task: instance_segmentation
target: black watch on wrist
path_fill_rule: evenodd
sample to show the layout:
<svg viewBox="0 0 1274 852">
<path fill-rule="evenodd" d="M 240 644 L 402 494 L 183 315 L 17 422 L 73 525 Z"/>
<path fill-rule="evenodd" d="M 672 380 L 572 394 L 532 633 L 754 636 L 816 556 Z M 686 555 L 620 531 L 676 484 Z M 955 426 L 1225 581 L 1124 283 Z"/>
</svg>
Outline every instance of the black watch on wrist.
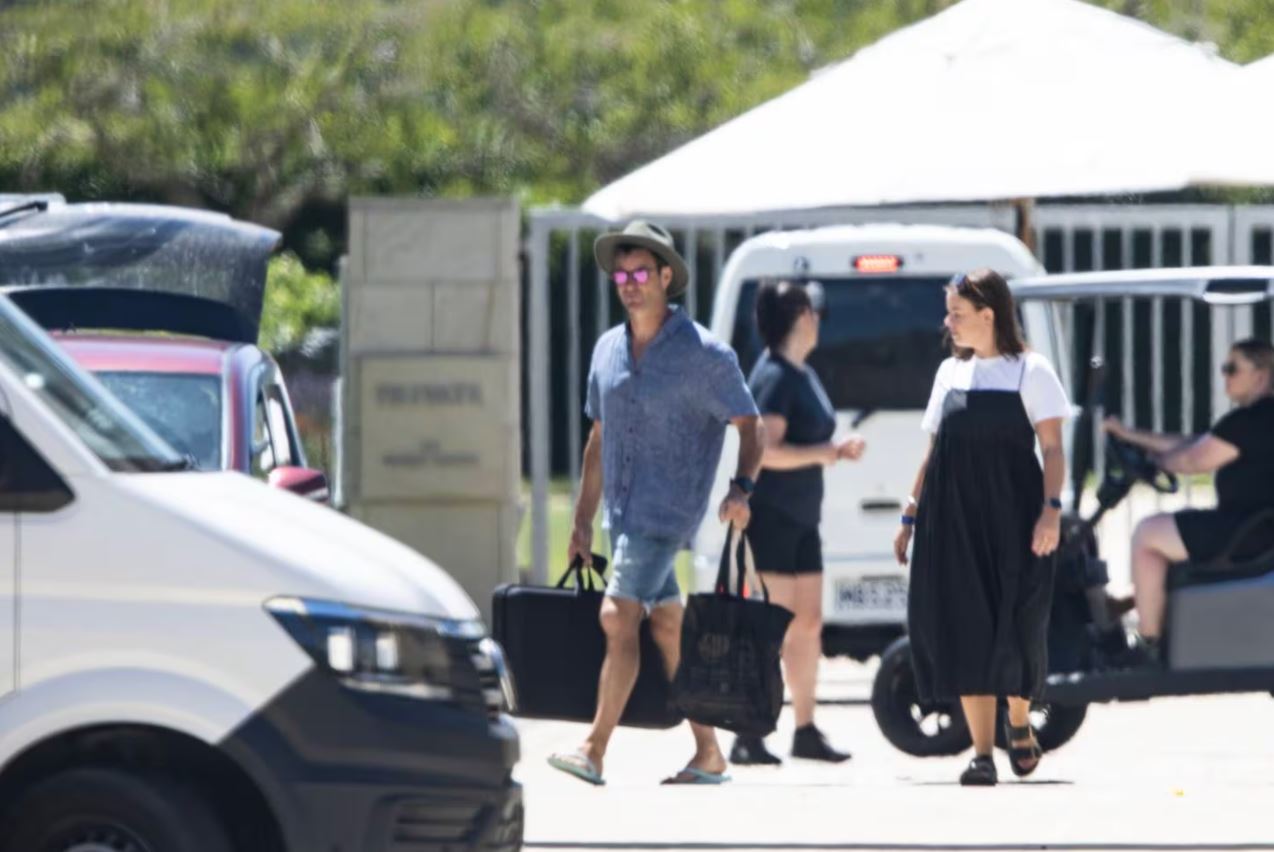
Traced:
<svg viewBox="0 0 1274 852">
<path fill-rule="evenodd" d="M 730 480 L 730 485 L 737 486 L 749 497 L 755 492 L 755 482 L 747 476 L 739 476 Z"/>
</svg>

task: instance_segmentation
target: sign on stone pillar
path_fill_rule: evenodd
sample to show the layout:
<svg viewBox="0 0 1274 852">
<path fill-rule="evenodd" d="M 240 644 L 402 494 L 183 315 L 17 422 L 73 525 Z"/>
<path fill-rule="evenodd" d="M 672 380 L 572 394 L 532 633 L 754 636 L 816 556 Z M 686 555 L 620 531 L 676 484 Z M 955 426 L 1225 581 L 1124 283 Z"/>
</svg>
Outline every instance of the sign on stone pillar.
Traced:
<svg viewBox="0 0 1274 852">
<path fill-rule="evenodd" d="M 515 542 L 520 500 L 519 297 L 518 279 L 519 209 L 514 200 L 351 199 L 349 210 L 350 253 L 343 274 L 343 489 L 350 514 L 422 552 L 457 579 L 488 617 L 493 587 L 516 578 Z"/>
</svg>

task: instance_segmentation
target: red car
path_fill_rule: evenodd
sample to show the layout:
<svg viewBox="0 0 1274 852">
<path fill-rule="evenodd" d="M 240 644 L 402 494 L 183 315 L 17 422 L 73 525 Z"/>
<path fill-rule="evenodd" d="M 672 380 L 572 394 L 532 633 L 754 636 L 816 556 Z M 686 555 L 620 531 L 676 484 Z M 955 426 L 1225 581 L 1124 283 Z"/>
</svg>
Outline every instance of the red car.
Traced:
<svg viewBox="0 0 1274 852">
<path fill-rule="evenodd" d="M 328 500 L 328 481 L 322 472 L 308 468 L 282 375 L 274 359 L 256 346 L 267 260 L 280 239 L 276 232 L 218 214 L 181 208 L 126 204 L 66 205 L 53 197 L 0 210 L 0 284 L 11 299 L 64 345 L 73 358 L 93 373 L 147 425 L 199 468 L 238 470 L 316 500 Z"/>
<path fill-rule="evenodd" d="M 202 469 L 232 469 L 267 479 L 269 483 L 321 501 L 329 498 L 325 474 L 308 468 L 283 378 L 273 358 L 254 345 L 197 338 L 55 332 L 54 336 L 77 362 L 95 374 L 100 381 L 158 434 Z"/>
</svg>

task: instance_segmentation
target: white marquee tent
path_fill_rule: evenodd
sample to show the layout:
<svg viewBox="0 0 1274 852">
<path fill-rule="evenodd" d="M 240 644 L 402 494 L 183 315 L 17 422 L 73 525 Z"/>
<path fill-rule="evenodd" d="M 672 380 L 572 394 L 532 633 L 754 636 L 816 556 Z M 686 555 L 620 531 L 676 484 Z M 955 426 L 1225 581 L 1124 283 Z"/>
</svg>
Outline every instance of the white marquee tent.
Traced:
<svg viewBox="0 0 1274 852">
<path fill-rule="evenodd" d="M 1274 54 L 1254 62 L 1250 63 L 1244 67 L 1247 77 L 1261 81 L 1266 86 L 1271 100 L 1274 100 Z"/>
<path fill-rule="evenodd" d="M 890 35 L 785 94 L 763 104 L 598 191 L 584 203 L 585 210 L 614 220 L 634 215 L 692 215 L 901 203 L 1012 199 L 1173 190 L 1201 184 L 1274 184 L 1274 159 L 1251 133 L 1227 132 L 1273 128 L 1272 116 L 1240 108 L 1246 70 L 1215 55 L 1214 51 L 1078 0 L 965 0 L 939 14 Z"/>
</svg>

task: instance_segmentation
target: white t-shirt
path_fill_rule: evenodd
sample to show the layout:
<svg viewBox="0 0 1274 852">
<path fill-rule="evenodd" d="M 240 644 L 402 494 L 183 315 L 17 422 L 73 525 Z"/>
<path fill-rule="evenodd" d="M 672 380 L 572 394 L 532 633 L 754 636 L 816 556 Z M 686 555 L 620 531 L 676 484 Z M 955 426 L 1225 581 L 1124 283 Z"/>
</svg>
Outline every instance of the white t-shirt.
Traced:
<svg viewBox="0 0 1274 852">
<path fill-rule="evenodd" d="M 949 390 L 1019 390 L 1027 413 L 1032 425 L 1048 419 L 1071 417 L 1072 409 L 1061 382 L 1049 361 L 1040 353 L 1028 352 L 1019 357 L 999 356 L 992 358 L 972 357 L 965 361 L 950 356 L 939 366 L 921 428 L 935 435 L 941 422 L 945 398 Z"/>
</svg>

